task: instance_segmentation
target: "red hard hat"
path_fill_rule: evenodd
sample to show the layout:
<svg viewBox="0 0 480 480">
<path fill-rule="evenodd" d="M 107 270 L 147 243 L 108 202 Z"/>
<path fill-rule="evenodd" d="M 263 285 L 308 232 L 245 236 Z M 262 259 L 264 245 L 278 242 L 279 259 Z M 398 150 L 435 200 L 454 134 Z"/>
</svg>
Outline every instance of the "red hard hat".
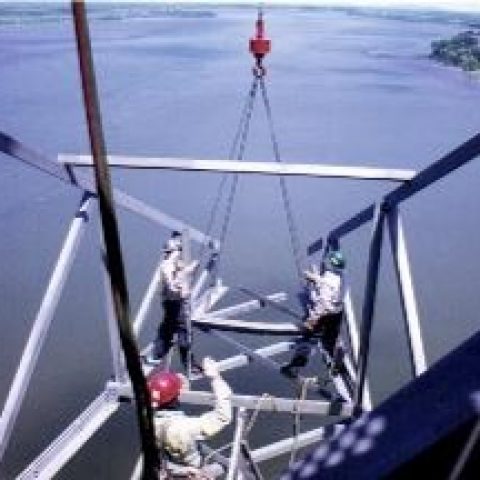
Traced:
<svg viewBox="0 0 480 480">
<path fill-rule="evenodd" d="M 155 408 L 159 408 L 167 405 L 178 398 L 182 384 L 180 377 L 173 372 L 162 370 L 161 367 L 157 367 L 147 376 L 147 384 L 150 394 L 152 405 Z"/>
</svg>

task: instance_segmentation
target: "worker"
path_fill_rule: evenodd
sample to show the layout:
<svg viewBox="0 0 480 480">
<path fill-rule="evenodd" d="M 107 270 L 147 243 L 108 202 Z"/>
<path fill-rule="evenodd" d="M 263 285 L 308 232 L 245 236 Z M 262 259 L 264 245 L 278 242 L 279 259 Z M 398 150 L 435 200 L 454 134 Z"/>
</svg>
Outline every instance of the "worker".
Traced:
<svg viewBox="0 0 480 480">
<path fill-rule="evenodd" d="M 220 375 L 217 363 L 209 357 L 204 357 L 202 364 L 202 369 L 205 376 L 210 379 L 214 400 L 214 409 L 198 416 L 188 416 L 178 408 L 178 399 L 183 383 L 180 375 L 157 368 L 148 376 L 147 381 L 154 413 L 154 422 L 156 443 L 159 450 L 163 453 L 161 469 L 168 479 L 209 479 L 224 473 L 224 469 L 217 463 L 204 465 L 198 442 L 213 437 L 232 422 L 231 389 Z"/>
<path fill-rule="evenodd" d="M 182 238 L 180 232 L 174 231 L 164 246 L 164 255 L 160 267 L 160 282 L 163 310 L 163 320 L 158 327 L 157 334 L 154 344 L 153 355 L 148 359 L 152 363 L 159 363 L 168 353 L 173 343 L 173 338 L 176 333 L 181 361 L 184 367 L 187 368 L 187 361 L 191 347 L 187 327 L 188 304 L 190 295 L 190 289 L 191 277 L 199 262 L 194 261 L 187 265 L 182 257 Z M 193 370 L 199 370 L 197 365 L 192 361 Z"/>
<path fill-rule="evenodd" d="M 315 268 L 305 271 L 304 275 L 307 282 L 308 296 L 304 321 L 305 331 L 297 343 L 294 354 L 290 362 L 282 366 L 282 372 L 291 377 L 298 376 L 298 368 L 306 366 L 312 350 L 316 346 L 319 338 L 327 356 L 327 363 L 332 374 L 336 374 L 343 356 L 341 348 L 336 348 L 338 338 L 343 317 L 343 301 L 344 289 L 343 270 L 345 266 L 345 260 L 343 255 L 338 249 L 329 253 L 322 265 L 321 271 Z"/>
</svg>

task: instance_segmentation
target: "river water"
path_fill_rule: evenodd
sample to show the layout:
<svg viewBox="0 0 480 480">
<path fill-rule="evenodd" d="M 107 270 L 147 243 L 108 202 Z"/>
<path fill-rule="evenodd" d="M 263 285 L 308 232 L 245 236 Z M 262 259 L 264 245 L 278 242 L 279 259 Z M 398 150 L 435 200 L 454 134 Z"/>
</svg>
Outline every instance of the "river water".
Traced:
<svg viewBox="0 0 480 480">
<path fill-rule="evenodd" d="M 267 30 L 273 41 L 273 51 L 267 60 L 267 82 L 282 156 L 285 161 L 421 169 L 477 133 L 480 122 L 478 79 L 427 59 L 431 40 L 451 36 L 479 19 L 456 15 L 343 9 L 268 9 Z M 251 60 L 246 47 L 255 17 L 254 9 L 163 10 L 147 5 L 92 10 L 91 31 L 108 152 L 120 154 L 225 159 L 251 79 Z M 98 393 L 111 372 L 100 263 L 98 220 L 93 215 L 48 335 L 0 472 L 3 478 L 11 478 L 49 443 Z M 480 168 L 477 160 L 406 203 L 402 209 L 428 360 L 431 364 L 478 329 L 480 269 L 480 227 L 478 183 Z M 66 7 L 33 7 L 29 10 L 0 6 L 0 129 L 54 159 L 58 153 L 86 153 L 88 148 L 72 25 Z M 0 358 L 0 403 L 5 399 L 50 274 L 81 193 L 3 155 L 1 165 L 0 303 L 2 327 Z M 293 308 L 298 287 L 278 182 L 275 178 L 245 177 L 240 180 L 220 270 L 227 286 L 245 285 L 263 293 L 287 291 Z M 303 247 L 395 186 L 391 183 L 288 178 L 292 205 Z M 410 379 L 407 350 L 389 246 L 385 243 L 369 367 L 375 402 L 381 401 Z M 205 227 L 220 176 L 196 173 L 114 172 L 114 184 L 146 202 L 201 229 Z M 124 407 L 65 468 L 58 478 L 127 478 L 139 447 L 132 408 Z M 168 231 L 125 211 L 118 211 L 133 312 L 137 309 Z M 257 365 L 226 374 L 236 393 L 292 394 L 289 383 Z M 370 228 L 365 226 L 344 241 L 356 313 L 360 315 Z M 273 160 L 264 113 L 257 104 L 245 157 L 252 160 Z M 291 418 L 263 415 L 250 437 L 254 447 L 291 434 Z M 199 356 L 208 353 L 220 359 L 234 352 L 204 336 L 198 336 L 196 346 Z M 156 301 L 141 340 L 144 345 L 152 336 L 161 311 Z M 272 462 L 264 467 L 267 478 L 274 478 L 285 463 Z M 272 339 L 237 337 L 252 346 L 269 343 Z M 245 298 L 234 292 L 222 302 L 226 305 Z M 281 319 L 275 312 L 264 312 L 260 318 Z M 315 421 L 306 418 L 303 429 Z"/>
</svg>

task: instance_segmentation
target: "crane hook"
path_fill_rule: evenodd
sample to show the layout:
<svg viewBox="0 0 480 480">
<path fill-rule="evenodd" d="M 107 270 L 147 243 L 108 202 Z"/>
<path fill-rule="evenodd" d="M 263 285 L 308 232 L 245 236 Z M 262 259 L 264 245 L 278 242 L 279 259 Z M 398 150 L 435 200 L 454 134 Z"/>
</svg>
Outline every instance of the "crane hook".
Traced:
<svg viewBox="0 0 480 480">
<path fill-rule="evenodd" d="M 250 39 L 250 51 L 253 55 L 255 59 L 255 64 L 253 68 L 253 74 L 258 78 L 265 76 L 266 70 L 262 63 L 265 55 L 270 52 L 271 44 L 271 40 L 265 37 L 265 29 L 262 9 L 258 8 L 258 16 L 256 22 L 256 28 L 255 37 Z"/>
</svg>

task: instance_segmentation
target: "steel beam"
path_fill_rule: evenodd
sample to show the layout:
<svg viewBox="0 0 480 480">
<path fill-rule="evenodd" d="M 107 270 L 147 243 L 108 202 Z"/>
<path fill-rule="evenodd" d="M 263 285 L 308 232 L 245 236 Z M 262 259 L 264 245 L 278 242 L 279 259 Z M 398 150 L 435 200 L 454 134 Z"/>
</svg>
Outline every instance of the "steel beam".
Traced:
<svg viewBox="0 0 480 480">
<path fill-rule="evenodd" d="M 384 197 L 384 203 L 389 210 L 414 195 L 477 157 L 480 153 L 480 134 L 478 134 L 436 162 L 430 165 L 415 175 L 403 184 L 392 191 Z M 357 214 L 353 217 L 331 231 L 329 235 L 330 238 L 338 239 L 350 233 L 363 225 L 372 219 L 375 211 L 375 204 L 372 204 Z M 322 244 L 317 240 L 310 245 L 307 250 L 309 255 L 313 254 L 318 250 L 317 246 Z"/>
<path fill-rule="evenodd" d="M 18 159 L 24 163 L 79 189 L 86 191 L 96 196 L 96 188 L 93 180 L 90 175 L 80 172 L 75 173 L 67 166 L 63 166 L 55 162 L 24 145 L 12 137 L 0 132 L 0 152 Z M 162 212 L 127 194 L 118 189 L 113 189 L 113 195 L 115 203 L 122 207 L 169 229 L 181 231 L 188 229 L 192 240 L 202 244 L 211 244 L 218 249 L 218 241 L 204 234 L 195 228 Z"/>
<path fill-rule="evenodd" d="M 71 224 L 49 282 L 26 344 L 16 373 L 9 391 L 2 413 L 0 427 L 0 460 L 3 456 L 9 441 L 12 430 L 20 409 L 38 358 L 72 266 L 89 219 L 89 212 L 91 205 L 90 195 L 84 195 L 79 208 Z"/>
<path fill-rule="evenodd" d="M 249 313 L 256 310 L 263 308 L 267 306 L 266 302 L 258 300 L 253 300 L 237 304 L 220 310 L 210 311 L 207 315 L 201 316 L 206 319 L 213 318 L 229 318 L 236 315 L 241 314 Z M 285 301 L 287 297 L 285 293 L 281 292 L 280 293 L 272 294 L 265 297 L 270 302 L 280 302 Z"/>
<path fill-rule="evenodd" d="M 197 317 L 193 319 L 193 323 L 197 328 L 210 331 L 231 331 L 239 333 L 247 333 L 261 335 L 296 336 L 303 335 L 304 329 L 291 322 L 256 322 L 248 320 L 228 319 L 223 319 L 211 316 Z"/>
<path fill-rule="evenodd" d="M 347 325 L 347 330 L 350 343 L 352 350 L 352 354 L 354 365 L 350 365 L 350 361 L 346 358 L 346 364 L 347 368 L 351 373 L 352 378 L 356 381 L 357 377 L 357 369 L 359 353 L 359 333 L 354 309 L 350 289 L 347 288 L 345 292 L 344 301 L 345 314 Z M 365 411 L 370 411 L 372 408 L 372 402 L 369 384 L 368 375 L 365 378 L 364 394 L 363 395 L 362 406 Z"/>
<path fill-rule="evenodd" d="M 216 285 L 210 288 L 202 294 L 199 298 L 195 299 L 193 306 L 193 318 L 197 318 L 204 315 L 205 313 L 210 311 L 213 306 L 228 292 L 229 288 L 225 286 L 219 281 Z"/>
<path fill-rule="evenodd" d="M 110 282 L 107 267 L 105 262 L 104 251 L 105 249 L 103 237 L 101 231 L 99 231 L 100 241 L 102 248 L 102 256 L 101 260 L 104 292 L 105 298 L 105 311 L 106 313 L 112 359 L 112 363 L 114 376 L 117 381 L 122 381 L 126 380 L 127 375 L 124 362 L 125 360 L 121 346 L 115 314 L 112 293 L 110 286 Z"/>
<path fill-rule="evenodd" d="M 267 357 L 258 354 L 253 350 L 247 347 L 226 335 L 220 332 L 216 331 L 209 331 L 208 333 L 218 338 L 234 347 L 236 349 L 248 356 L 250 358 L 255 360 L 269 368 L 274 370 L 280 373 L 280 365 L 276 362 Z"/>
<path fill-rule="evenodd" d="M 329 234 L 329 238 L 337 240 L 356 230 L 357 229 L 370 221 L 374 218 L 375 210 L 376 206 L 377 205 L 373 204 L 368 207 L 360 212 L 350 219 L 334 229 Z"/>
<path fill-rule="evenodd" d="M 103 392 L 67 427 L 57 439 L 53 442 L 24 470 L 18 475 L 17 480 L 27 480 L 50 479 L 53 477 L 111 416 L 120 407 L 115 393 L 107 389 Z"/>
<path fill-rule="evenodd" d="M 350 417 L 352 414 L 352 405 L 347 403 L 338 403 L 321 400 L 299 400 L 269 396 L 265 397 L 252 395 L 242 395 L 232 394 L 231 399 L 233 407 L 243 407 L 250 410 L 255 410 L 267 412 L 280 412 L 306 414 L 325 416 L 331 416 Z M 211 392 L 189 391 L 183 391 L 180 396 L 180 401 L 188 404 L 214 406 L 215 398 Z"/>
<path fill-rule="evenodd" d="M 246 412 L 245 408 L 241 407 L 238 410 L 236 420 L 236 425 L 231 453 L 230 458 L 229 465 L 227 473 L 226 480 L 233 480 L 238 477 L 236 475 L 238 468 L 239 460 L 241 443 L 245 426 L 246 416 Z"/>
<path fill-rule="evenodd" d="M 297 312 L 284 305 L 281 305 L 274 301 L 271 301 L 268 296 L 261 295 L 249 289 L 244 287 L 240 287 L 239 290 L 247 295 L 256 299 L 260 302 L 264 303 L 272 308 L 289 316 L 297 320 L 297 325 L 303 328 L 303 316 Z"/>
<path fill-rule="evenodd" d="M 359 334 L 356 320 L 355 315 L 351 293 L 349 287 L 345 291 L 343 302 L 344 303 L 345 317 L 347 329 L 348 336 L 352 351 L 352 354 L 355 365 L 358 363 L 359 345 Z"/>
<path fill-rule="evenodd" d="M 297 437 L 290 437 L 256 449 L 251 452 L 252 457 L 254 461 L 259 463 L 291 452 L 293 447 L 300 449 L 319 442 L 328 437 L 337 435 L 346 428 L 343 425 L 340 424 L 329 427 L 322 427 L 299 434 Z"/>
<path fill-rule="evenodd" d="M 153 274 L 145 294 L 142 300 L 138 311 L 135 318 L 133 328 L 137 338 L 142 329 L 152 305 L 154 299 L 158 289 L 160 281 L 160 264 L 158 264 Z"/>
<path fill-rule="evenodd" d="M 381 205 L 378 205 L 376 209 L 369 252 L 366 283 L 362 313 L 362 319 L 359 348 L 358 369 L 356 389 L 354 397 L 354 402 L 357 407 L 362 405 L 365 382 L 368 357 L 376 296 L 378 276 L 383 238 L 384 220 L 385 215 Z"/>
<path fill-rule="evenodd" d="M 303 400 L 270 396 L 247 395 L 231 394 L 232 407 L 243 407 L 249 410 L 253 410 L 265 412 L 279 412 L 305 414 L 333 417 L 337 417 L 348 418 L 352 416 L 353 406 L 348 403 L 333 402 L 322 400 Z M 201 406 L 209 406 L 214 407 L 216 399 L 213 393 L 208 391 L 204 391 L 182 390 L 179 400 L 182 403 Z M 125 383 L 121 384 L 114 382 L 108 382 L 108 388 L 115 392 L 119 397 L 126 398 L 132 398 L 131 383 Z"/>
<path fill-rule="evenodd" d="M 252 359 L 250 355 L 244 354 L 233 356 L 226 359 L 217 361 L 217 365 L 220 372 L 225 371 L 240 367 L 245 366 L 251 363 Z M 279 342 L 274 344 L 254 350 L 254 354 L 264 357 L 268 357 L 284 353 L 290 350 L 294 344 L 293 342 Z"/>
<path fill-rule="evenodd" d="M 397 208 L 393 208 L 388 214 L 388 220 L 391 244 L 401 300 L 411 361 L 413 376 L 417 376 L 423 373 L 427 369 L 427 365 L 417 305 L 411 273 L 406 242 L 401 218 Z"/>
<path fill-rule="evenodd" d="M 191 171 L 218 172 L 240 174 L 255 174 L 281 176 L 299 176 L 333 178 L 345 178 L 365 180 L 384 180 L 402 182 L 409 180 L 417 173 L 412 170 L 369 167 L 326 165 L 316 163 L 294 164 L 283 163 L 223 160 L 210 160 L 179 158 L 137 157 L 110 155 L 108 159 L 109 165 L 113 167 L 143 169 L 161 169 Z M 58 161 L 63 164 L 79 166 L 92 166 L 91 156 L 87 155 L 59 154 Z"/>
<path fill-rule="evenodd" d="M 477 134 L 467 141 L 437 161 L 427 167 L 417 174 L 409 181 L 394 190 L 385 197 L 385 204 L 389 209 L 406 200 L 427 187 L 441 179 L 453 171 L 459 168 L 480 155 L 480 134 Z"/>
</svg>

